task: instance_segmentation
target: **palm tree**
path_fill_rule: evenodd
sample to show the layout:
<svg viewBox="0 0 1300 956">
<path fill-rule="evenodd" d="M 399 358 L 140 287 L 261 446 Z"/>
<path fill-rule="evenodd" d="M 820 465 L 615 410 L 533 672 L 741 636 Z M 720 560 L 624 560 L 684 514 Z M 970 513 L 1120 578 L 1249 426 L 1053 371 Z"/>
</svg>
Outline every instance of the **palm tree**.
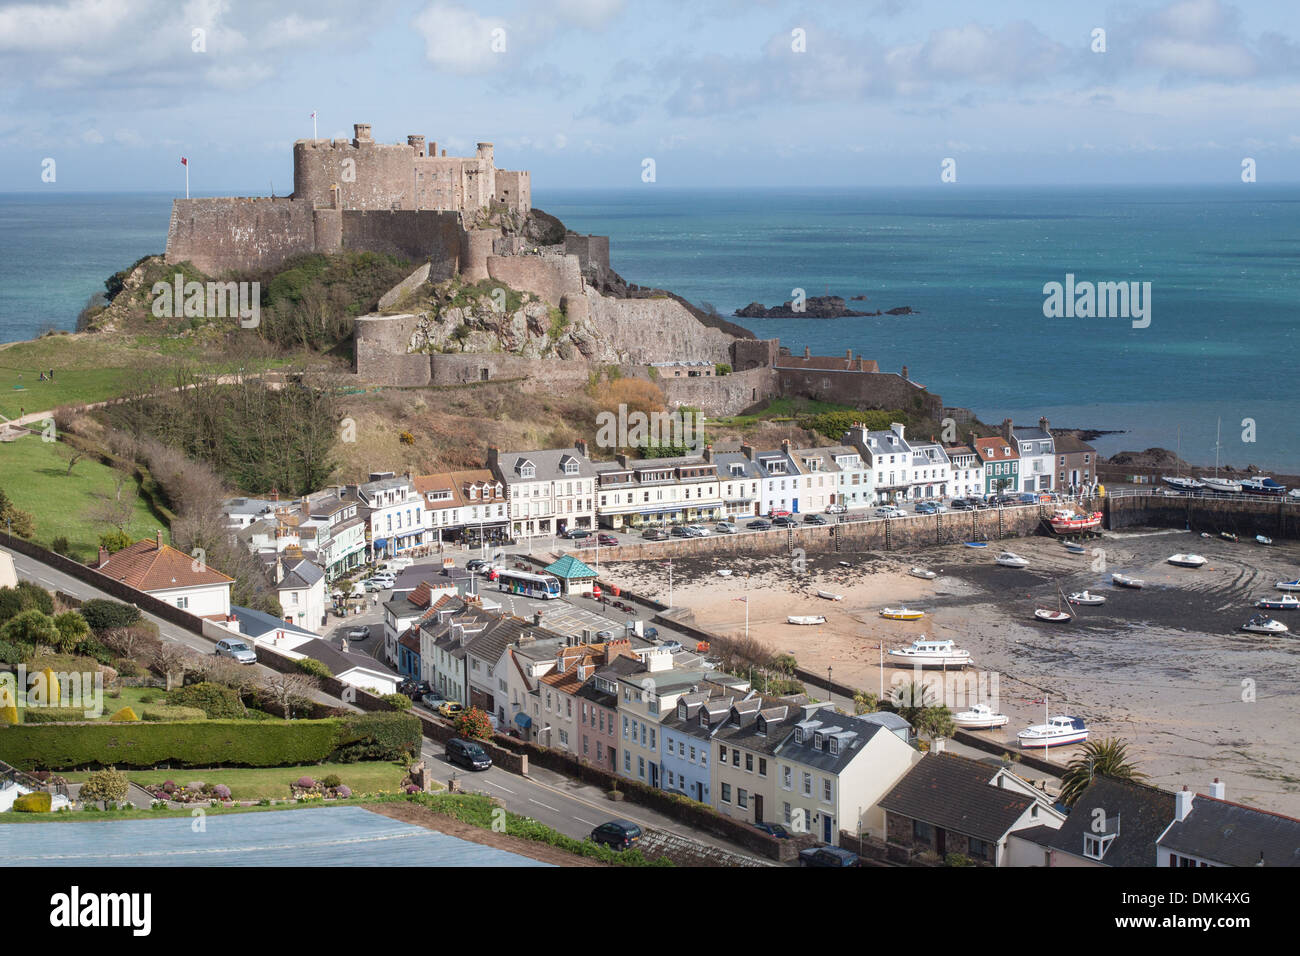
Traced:
<svg viewBox="0 0 1300 956">
<path fill-rule="evenodd" d="M 926 708 L 934 704 L 934 692 L 929 686 L 921 682 L 914 681 L 894 687 L 889 700 L 898 715 L 915 726 L 916 720 Z"/>
<path fill-rule="evenodd" d="M 951 712 L 947 706 L 927 706 L 919 712 L 912 724 L 919 733 L 928 736 L 931 740 L 942 737 L 951 737 L 955 730 Z"/>
<path fill-rule="evenodd" d="M 1104 776 L 1140 783 L 1147 781 L 1146 775 L 1138 771 L 1127 755 L 1127 743 L 1118 738 L 1107 738 L 1099 741 L 1090 741 L 1084 744 L 1081 754 L 1070 761 L 1062 778 L 1060 801 L 1068 806 L 1073 806 L 1082 793 L 1096 776 Z"/>
<path fill-rule="evenodd" d="M 874 693 L 862 691 L 857 691 L 854 696 L 854 706 L 856 715 L 874 712 L 879 709 L 879 701 L 878 696 Z"/>
</svg>

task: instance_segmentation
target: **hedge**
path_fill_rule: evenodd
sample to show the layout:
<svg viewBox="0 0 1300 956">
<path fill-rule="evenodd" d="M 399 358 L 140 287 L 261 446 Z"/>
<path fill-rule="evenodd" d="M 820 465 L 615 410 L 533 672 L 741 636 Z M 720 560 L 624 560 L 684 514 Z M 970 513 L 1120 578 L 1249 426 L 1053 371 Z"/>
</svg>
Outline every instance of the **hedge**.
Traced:
<svg viewBox="0 0 1300 956">
<path fill-rule="evenodd" d="M 24 794 L 16 798 L 12 806 L 12 810 L 18 812 L 50 812 L 52 807 L 52 794 L 43 790 Z"/>
<path fill-rule="evenodd" d="M 239 692 L 230 687 L 212 682 L 200 682 L 175 689 L 167 694 L 166 699 L 168 704 L 200 709 L 209 719 L 240 719 L 246 715 L 246 708 L 241 699 Z"/>
<path fill-rule="evenodd" d="M 142 720 L 155 722 L 170 721 L 204 720 L 208 717 L 203 710 L 196 707 L 191 707 L 166 704 L 149 704 L 142 715 Z"/>
<path fill-rule="evenodd" d="M 78 722 L 88 720 L 86 713 L 88 708 L 74 707 L 49 707 L 38 706 L 34 707 L 26 707 L 22 712 L 23 724 L 41 724 L 71 722 Z"/>
<path fill-rule="evenodd" d="M 139 621 L 142 615 L 138 607 L 107 599 L 91 599 L 83 603 L 79 609 L 82 615 L 93 631 L 98 633 L 114 628 L 131 626 Z"/>
<path fill-rule="evenodd" d="M 423 724 L 412 714 L 394 711 L 354 713 L 340 719 L 343 729 L 333 759 L 337 762 L 347 763 L 365 760 L 394 760 L 405 754 L 414 754 L 420 751 Z"/>
<path fill-rule="evenodd" d="M 0 759 L 22 770 L 59 770 L 112 765 L 147 769 L 161 763 L 203 767 L 236 766 L 265 767 L 308 764 L 326 761 L 345 736 L 343 724 L 338 718 L 313 721 L 228 721 L 100 723 L 26 725 L 0 728 Z"/>
</svg>

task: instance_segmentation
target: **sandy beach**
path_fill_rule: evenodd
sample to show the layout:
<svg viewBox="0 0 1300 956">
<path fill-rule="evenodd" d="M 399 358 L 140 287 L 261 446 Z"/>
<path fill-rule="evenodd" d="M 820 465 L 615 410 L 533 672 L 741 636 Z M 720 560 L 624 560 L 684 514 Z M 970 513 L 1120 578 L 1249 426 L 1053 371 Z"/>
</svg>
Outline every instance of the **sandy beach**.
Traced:
<svg viewBox="0 0 1300 956">
<path fill-rule="evenodd" d="M 873 693 L 912 679 L 913 671 L 878 664 L 881 652 L 924 636 L 952 639 L 972 654 L 974 665 L 960 677 L 948 675 L 944 701 L 957 711 L 988 695 L 1011 720 L 1006 728 L 986 733 L 1015 750 L 1014 733 L 1043 719 L 1045 694 L 1053 714 L 1068 713 L 1085 718 L 1093 739 L 1121 736 L 1153 784 L 1204 790 L 1216 776 L 1227 784 L 1227 798 L 1300 816 L 1300 743 L 1292 733 L 1300 713 L 1300 612 L 1272 611 L 1293 633 L 1276 637 L 1241 632 L 1256 598 L 1279 595 L 1272 585 L 1300 574 L 1300 545 L 1235 543 L 1167 529 L 1106 534 L 1087 555 L 1071 555 L 1055 540 L 1037 537 L 1004 542 L 1032 563 L 1024 571 L 997 566 L 997 544 L 981 550 L 957 545 L 912 552 L 809 555 L 801 562 L 790 557 L 698 557 L 673 562 L 672 605 L 690 609 L 698 627 L 722 634 L 744 634 L 748 594 L 749 633 L 776 652 L 793 654 L 804 669 L 820 674 L 831 666 L 835 680 Z M 604 578 L 667 603 L 668 573 L 664 562 L 606 564 Z M 1044 624 L 1031 616 L 1037 606 L 1057 607 L 1059 587 L 1065 594 L 1086 588 L 1108 597 L 1104 606 L 1076 608 L 1073 622 Z M 927 611 L 918 623 L 879 618 L 881 607 L 904 604 Z M 1203 554 L 1210 562 L 1196 571 L 1165 564 L 1167 556 L 1183 551 Z M 1117 589 L 1109 581 L 1114 570 L 1142 577 L 1148 586 L 1140 591 Z M 825 615 L 823 626 L 790 626 L 787 615 Z M 907 574 L 912 565 L 942 573 L 931 582 Z M 816 596 L 818 589 L 843 596 L 838 602 Z M 1053 758 L 1065 763 L 1070 751 L 1053 749 Z M 941 681 L 944 675 L 926 671 L 926 682 Z"/>
</svg>

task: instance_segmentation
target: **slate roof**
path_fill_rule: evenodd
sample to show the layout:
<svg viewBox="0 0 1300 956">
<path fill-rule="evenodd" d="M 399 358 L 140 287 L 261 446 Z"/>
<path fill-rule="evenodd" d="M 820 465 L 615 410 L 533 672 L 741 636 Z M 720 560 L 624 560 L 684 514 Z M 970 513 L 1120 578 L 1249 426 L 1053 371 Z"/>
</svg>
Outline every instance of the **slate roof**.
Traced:
<svg viewBox="0 0 1300 956">
<path fill-rule="evenodd" d="M 314 638 L 318 636 L 313 632 L 267 613 L 243 607 L 231 605 L 231 614 L 239 623 L 241 635 L 251 639 L 255 639 L 267 633 L 281 629 L 286 631 L 310 636 Z"/>
<path fill-rule="evenodd" d="M 830 774 L 838 774 L 859 754 L 878 732 L 889 732 L 880 723 L 840 714 L 828 707 L 815 712 L 807 718 L 795 722 L 795 727 L 802 723 L 806 728 L 803 741 L 796 743 L 793 726 L 784 740 L 774 751 L 777 755 Z M 839 737 L 838 753 L 833 754 L 827 749 L 818 749 L 815 745 L 817 732 L 824 734 L 823 747 L 828 747 L 825 736 Z"/>
<path fill-rule="evenodd" d="M 1017 791 L 989 785 L 998 771 L 987 764 L 951 753 L 929 753 L 909 771 L 879 803 L 887 811 L 989 842 L 998 842 L 1027 809 L 1036 802 L 1035 798 Z"/>
<path fill-rule="evenodd" d="M 233 579 L 199 562 L 194 558 L 165 544 L 159 545 L 157 538 L 142 540 L 109 556 L 97 569 L 100 573 L 141 591 L 155 591 L 232 583 Z"/>
<path fill-rule="evenodd" d="M 506 484 L 580 477 L 595 477 L 595 472 L 592 462 L 576 448 L 546 449 L 517 452 L 499 451 L 497 461 L 497 470 L 500 477 Z M 527 460 L 535 466 L 535 478 L 522 478 L 518 469 L 521 462 Z M 566 474 L 561 463 L 568 459 L 576 460 L 578 467 L 577 473 L 573 475 Z"/>
<path fill-rule="evenodd" d="M 337 676 L 350 670 L 362 668 L 398 679 L 398 674 L 386 665 L 367 654 L 350 650 L 346 652 L 319 638 L 302 644 L 295 648 L 297 652 L 320 661 L 330 668 L 331 673 Z"/>
<path fill-rule="evenodd" d="M 1071 433 L 1053 434 L 1055 453 L 1060 454 L 1096 453 L 1094 448 Z"/>
<path fill-rule="evenodd" d="M 1300 867 L 1300 820 L 1197 793 L 1193 799 L 1191 810 L 1183 821 L 1173 823 L 1159 842 L 1160 847 L 1181 855 L 1194 856 L 1205 860 L 1236 867 L 1264 866 L 1269 867 Z"/>
<path fill-rule="evenodd" d="M 1084 858 L 1084 836 L 1093 834 L 1094 813 L 1099 808 L 1104 814 L 1109 827 L 1117 822 L 1118 832 L 1099 862 L 1111 867 L 1152 867 L 1157 864 L 1156 841 L 1175 817 L 1175 797 L 1173 793 L 1143 784 L 1098 775 L 1082 793 L 1050 845 L 1053 849 Z"/>
</svg>

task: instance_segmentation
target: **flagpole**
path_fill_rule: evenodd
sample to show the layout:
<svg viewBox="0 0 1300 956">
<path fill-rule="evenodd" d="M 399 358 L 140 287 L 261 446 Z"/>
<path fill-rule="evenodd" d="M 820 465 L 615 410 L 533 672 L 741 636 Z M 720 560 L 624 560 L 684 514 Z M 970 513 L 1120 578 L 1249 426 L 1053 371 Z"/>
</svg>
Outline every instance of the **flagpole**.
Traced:
<svg viewBox="0 0 1300 956">
<path fill-rule="evenodd" d="M 313 139 L 317 139 L 317 121 L 316 110 L 311 114 L 313 121 Z"/>
<path fill-rule="evenodd" d="M 183 165 L 185 165 L 186 183 L 186 195 L 187 201 L 190 197 L 189 188 L 188 162 Z"/>
</svg>

